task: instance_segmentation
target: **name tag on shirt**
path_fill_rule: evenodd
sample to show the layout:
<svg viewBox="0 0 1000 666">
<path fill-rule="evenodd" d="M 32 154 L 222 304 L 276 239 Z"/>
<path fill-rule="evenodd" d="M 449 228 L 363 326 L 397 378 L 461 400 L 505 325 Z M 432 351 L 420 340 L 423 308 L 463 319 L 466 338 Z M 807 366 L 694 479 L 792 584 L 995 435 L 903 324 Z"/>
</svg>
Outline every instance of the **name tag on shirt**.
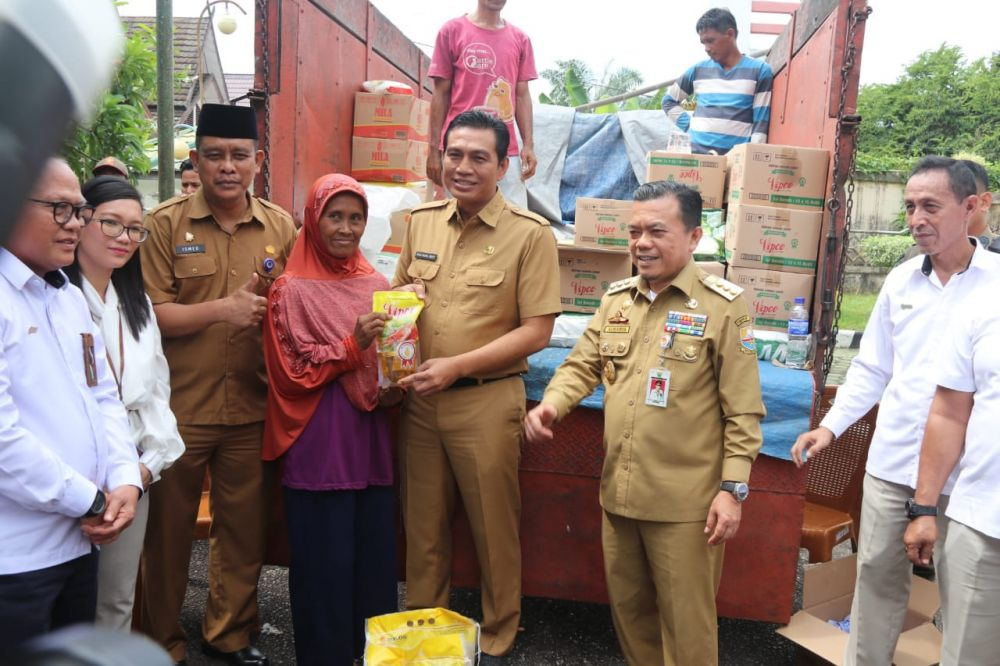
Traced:
<svg viewBox="0 0 1000 666">
<path fill-rule="evenodd" d="M 88 333 L 81 333 L 82 341 L 83 363 L 87 385 L 89 387 L 94 387 L 98 385 L 98 380 L 93 335 Z"/>
<path fill-rule="evenodd" d="M 664 368 L 654 368 L 650 370 L 647 383 L 645 405 L 662 408 L 666 408 L 670 379 L 670 371 Z"/>
<path fill-rule="evenodd" d="M 415 254 L 415 258 L 419 260 L 424 260 L 433 262 L 437 260 L 438 256 L 436 253 L 418 251 Z"/>
<path fill-rule="evenodd" d="M 175 247 L 176 254 L 181 255 L 186 255 L 206 252 L 206 248 L 204 244 L 188 244 L 186 245 L 180 245 Z"/>
</svg>

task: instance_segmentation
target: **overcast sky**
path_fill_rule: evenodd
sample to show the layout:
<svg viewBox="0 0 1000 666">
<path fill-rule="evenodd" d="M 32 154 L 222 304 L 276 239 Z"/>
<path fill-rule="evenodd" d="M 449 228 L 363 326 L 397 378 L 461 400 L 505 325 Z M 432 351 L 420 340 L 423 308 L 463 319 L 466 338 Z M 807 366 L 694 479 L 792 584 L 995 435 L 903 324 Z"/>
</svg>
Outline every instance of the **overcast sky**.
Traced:
<svg viewBox="0 0 1000 666">
<path fill-rule="evenodd" d="M 705 57 L 693 28 L 698 16 L 712 6 L 729 6 L 741 22 L 744 51 L 768 47 L 768 37 L 750 36 L 742 24 L 749 15 L 750 0 L 689 0 L 685 2 L 640 0 L 509 0 L 502 16 L 525 31 L 532 38 L 538 71 L 554 65 L 557 60 L 576 58 L 586 61 L 599 77 L 607 65 L 638 68 L 648 85 L 679 76 L 689 65 Z M 894 81 L 921 52 L 939 47 L 942 42 L 961 46 L 968 60 L 980 58 L 1000 48 L 995 31 L 1000 23 L 1000 2 L 993 0 L 870 0 L 873 12 L 867 26 L 862 58 L 861 83 L 886 83 Z M 430 54 L 436 33 L 442 22 L 474 9 L 477 0 L 372 0 L 373 4 L 410 38 Z M 224 68 L 229 72 L 250 74 L 253 70 L 253 21 L 245 20 L 237 9 L 230 10 L 242 19 L 234 35 L 218 35 Z M 122 15 L 154 15 L 156 0 L 131 0 L 119 10 Z M 204 5 L 203 0 L 173 0 L 175 16 L 195 16 Z M 782 17 L 753 14 L 753 22 L 784 21 Z M 547 90 L 547 84 L 533 84 L 533 97 Z M 241 0 L 240 5 L 252 14 L 254 0 Z M 312 45 L 320 53 L 323 45 Z"/>
</svg>

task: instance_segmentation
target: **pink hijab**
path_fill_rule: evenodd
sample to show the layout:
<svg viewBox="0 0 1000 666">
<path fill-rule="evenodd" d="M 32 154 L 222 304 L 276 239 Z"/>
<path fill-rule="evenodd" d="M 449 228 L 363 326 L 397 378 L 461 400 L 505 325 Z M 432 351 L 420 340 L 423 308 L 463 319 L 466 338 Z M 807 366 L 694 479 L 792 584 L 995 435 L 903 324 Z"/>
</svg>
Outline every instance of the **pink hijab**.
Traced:
<svg viewBox="0 0 1000 666">
<path fill-rule="evenodd" d="M 358 250 L 348 259 L 337 259 L 328 253 L 319 230 L 319 221 L 330 198 L 345 192 L 360 197 L 367 218 L 368 206 L 364 188 L 352 178 L 341 174 L 330 174 L 317 179 L 310 190 L 304 213 L 304 223 L 283 273 L 272 286 L 269 293 L 268 314 L 264 321 L 264 352 L 269 380 L 269 386 L 262 457 L 267 460 L 278 458 L 297 440 L 314 413 L 329 382 L 339 381 L 352 405 L 362 411 L 372 411 L 378 403 L 377 370 L 374 345 L 359 351 L 352 338 L 357 316 L 372 309 L 372 292 L 389 288 L 386 279 L 375 271 Z"/>
</svg>

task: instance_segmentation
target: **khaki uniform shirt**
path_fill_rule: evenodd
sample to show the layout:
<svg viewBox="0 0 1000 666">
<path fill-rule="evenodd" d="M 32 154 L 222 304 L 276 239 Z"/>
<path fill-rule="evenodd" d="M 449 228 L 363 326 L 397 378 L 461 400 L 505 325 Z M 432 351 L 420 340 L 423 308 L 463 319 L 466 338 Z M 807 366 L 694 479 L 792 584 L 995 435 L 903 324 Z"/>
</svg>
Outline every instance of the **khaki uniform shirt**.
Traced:
<svg viewBox="0 0 1000 666">
<path fill-rule="evenodd" d="M 295 240 L 295 229 L 289 214 L 274 204 L 252 197 L 246 214 L 231 235 L 215 222 L 201 189 L 192 195 L 169 200 L 149 211 L 144 222 L 151 232 L 141 251 L 146 288 L 153 305 L 164 303 L 195 304 L 227 297 L 246 283 L 255 270 L 261 278 L 258 293 L 264 295 L 266 287 L 281 274 Z M 227 323 L 215 323 L 193 335 L 163 338 L 163 347 L 171 372 L 171 406 L 180 425 L 238 425 L 261 421 L 264 417 L 267 387 L 259 325 L 242 329 Z"/>
<path fill-rule="evenodd" d="M 418 320 L 421 360 L 453 356 L 477 349 L 519 327 L 524 318 L 560 313 L 558 257 L 553 234 L 545 218 L 509 204 L 499 191 L 487 206 L 463 226 L 457 211 L 457 201 L 452 199 L 424 204 L 413 209 L 393 283 L 396 287 L 421 279 L 426 289 L 425 307 Z M 490 374 L 496 377 L 527 371 L 527 359 L 521 359 Z"/>
<path fill-rule="evenodd" d="M 750 468 L 763 442 L 759 422 L 764 413 L 754 341 L 748 309 L 739 287 L 705 272 L 690 261 L 669 287 L 651 301 L 647 281 L 637 277 L 612 284 L 587 329 L 548 386 L 542 401 L 554 405 L 561 419 L 597 386 L 603 377 L 605 391 L 604 416 L 605 457 L 601 481 L 601 503 L 605 511 L 633 519 L 670 522 L 704 521 L 722 480 L 748 481 Z M 646 404 L 651 369 L 662 367 L 670 372 L 666 408 Z M 668 314 L 703 316 L 703 324 L 682 324 L 664 349 Z"/>
</svg>

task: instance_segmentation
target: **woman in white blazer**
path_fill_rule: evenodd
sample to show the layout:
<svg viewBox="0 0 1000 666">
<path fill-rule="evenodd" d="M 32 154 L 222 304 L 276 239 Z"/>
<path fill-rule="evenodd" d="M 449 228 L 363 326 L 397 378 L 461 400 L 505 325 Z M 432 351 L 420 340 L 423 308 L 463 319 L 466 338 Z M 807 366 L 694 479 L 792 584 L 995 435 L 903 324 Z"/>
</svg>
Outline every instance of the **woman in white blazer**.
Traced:
<svg viewBox="0 0 1000 666">
<path fill-rule="evenodd" d="M 143 213 L 140 193 L 124 179 L 114 176 L 99 176 L 83 184 L 82 193 L 95 210 L 92 222 L 82 229 L 74 263 L 65 270 L 71 281 L 83 291 L 93 319 L 100 328 L 105 341 L 108 367 L 118 386 L 119 394 L 128 414 L 133 440 L 137 448 L 144 493 L 137 507 L 135 520 L 115 542 L 102 547 L 99 560 L 97 625 L 128 631 L 131 624 L 136 580 L 148 514 L 148 501 L 145 494 L 164 470 L 183 453 L 184 448 L 170 404 L 169 370 L 162 350 L 160 335 L 150 301 L 144 290 L 139 247 L 149 234 L 142 224 Z"/>
</svg>

